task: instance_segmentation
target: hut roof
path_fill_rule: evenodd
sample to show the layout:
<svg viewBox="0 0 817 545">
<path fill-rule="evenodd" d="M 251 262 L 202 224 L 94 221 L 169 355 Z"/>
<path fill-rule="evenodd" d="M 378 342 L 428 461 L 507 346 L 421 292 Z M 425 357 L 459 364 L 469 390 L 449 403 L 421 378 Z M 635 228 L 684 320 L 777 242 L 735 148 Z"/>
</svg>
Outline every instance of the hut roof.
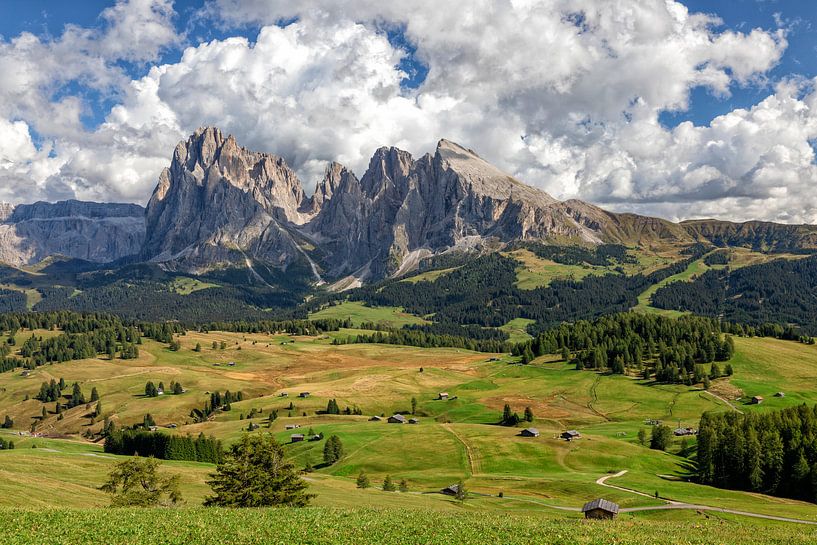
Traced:
<svg viewBox="0 0 817 545">
<path fill-rule="evenodd" d="M 586 503 L 582 508 L 582 512 L 586 512 L 591 511 L 596 509 L 600 509 L 608 512 L 617 514 L 619 511 L 619 505 L 610 501 L 603 499 L 599 498 Z"/>
</svg>

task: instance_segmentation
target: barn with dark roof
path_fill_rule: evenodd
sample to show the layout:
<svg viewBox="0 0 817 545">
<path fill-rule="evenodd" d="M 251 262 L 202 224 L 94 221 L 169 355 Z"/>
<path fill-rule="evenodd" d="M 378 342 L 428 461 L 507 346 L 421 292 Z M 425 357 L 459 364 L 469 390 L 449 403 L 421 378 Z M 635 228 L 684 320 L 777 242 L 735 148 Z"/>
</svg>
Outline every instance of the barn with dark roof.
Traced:
<svg viewBox="0 0 817 545">
<path fill-rule="evenodd" d="M 610 501 L 603 499 L 595 499 L 595 500 L 588 502 L 583 506 L 582 511 L 587 519 L 612 519 L 619 513 L 619 505 Z"/>
</svg>

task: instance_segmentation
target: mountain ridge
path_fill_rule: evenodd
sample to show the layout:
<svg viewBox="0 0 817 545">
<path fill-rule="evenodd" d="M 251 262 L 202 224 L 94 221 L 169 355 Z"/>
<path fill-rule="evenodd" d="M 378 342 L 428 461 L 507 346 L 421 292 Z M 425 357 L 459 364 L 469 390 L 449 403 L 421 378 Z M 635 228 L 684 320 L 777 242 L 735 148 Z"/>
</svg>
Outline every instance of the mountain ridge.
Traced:
<svg viewBox="0 0 817 545">
<path fill-rule="evenodd" d="M 72 201 L 0 207 L 0 261 L 19 267 L 56 254 L 101 263 L 114 261 L 130 256 L 132 260 L 156 263 L 167 270 L 195 274 L 233 267 L 272 267 L 286 272 L 292 264 L 310 268 L 317 283 L 325 280 L 349 285 L 409 273 L 425 258 L 452 252 L 487 252 L 517 241 L 589 245 L 613 243 L 631 246 L 711 244 L 717 246 L 746 246 L 767 251 L 808 251 L 817 249 L 817 227 L 758 221 L 736 223 L 719 220 L 691 220 L 675 223 L 662 218 L 612 212 L 578 199 L 560 201 L 498 169 L 470 149 L 442 138 L 434 151 L 418 158 L 393 146 L 377 148 L 361 178 L 339 162 L 329 163 L 312 196 L 307 196 L 300 179 L 281 156 L 249 150 L 214 126 L 199 129 L 175 146 L 170 165 L 164 169 L 146 206 Z"/>
</svg>

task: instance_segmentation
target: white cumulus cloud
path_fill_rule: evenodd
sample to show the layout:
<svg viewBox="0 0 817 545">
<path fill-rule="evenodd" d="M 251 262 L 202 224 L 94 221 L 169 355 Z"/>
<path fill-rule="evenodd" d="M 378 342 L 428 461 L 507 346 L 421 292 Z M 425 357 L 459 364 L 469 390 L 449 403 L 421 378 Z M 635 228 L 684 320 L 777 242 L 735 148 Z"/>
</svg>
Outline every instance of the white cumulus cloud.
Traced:
<svg viewBox="0 0 817 545">
<path fill-rule="evenodd" d="M 176 63 L 152 64 L 163 48 L 179 43 L 169 2 L 130 0 L 103 11 L 104 28 L 92 30 L 69 27 L 61 38 L 47 42 L 27 33 L 0 44 L 0 67 L 19 67 L 13 78 L 0 82 L 0 134 L 17 130 L 11 123 L 20 119 L 54 142 L 52 150 L 25 148 L 30 166 L 45 161 L 50 166 L 29 177 L 44 196 L 72 194 L 86 198 L 145 201 L 176 142 L 201 125 L 217 125 L 250 148 L 282 154 L 310 187 L 329 160 L 340 160 L 361 175 L 374 148 L 393 144 L 417 155 L 430 151 L 441 136 L 460 142 L 520 178 L 561 198 L 583 198 L 620 210 L 631 210 L 679 219 L 707 215 L 738 219 L 752 218 L 817 222 L 817 206 L 808 189 L 817 181 L 812 143 L 816 139 L 814 82 L 795 78 L 770 87 L 765 79 L 786 49 L 786 30 L 724 30 L 716 16 L 689 12 L 681 2 L 670 0 L 527 0 L 434 2 L 417 0 L 395 3 L 366 0 L 348 1 L 215 0 L 207 5 L 206 14 L 237 36 L 189 45 Z M 658 123 L 661 112 L 687 110 L 691 91 L 698 86 L 719 97 L 728 97 L 735 86 L 764 86 L 769 95 L 751 108 L 729 112 L 700 127 L 687 122 L 670 129 Z M 81 77 L 92 88 L 109 91 L 117 103 L 94 131 L 77 129 L 86 104 L 73 94 L 58 99 L 48 91 L 67 79 Z M 388 40 L 387 31 L 400 31 L 415 49 L 412 60 L 427 67 L 427 76 L 413 89 L 402 85 L 408 52 Z M 111 59 L 147 63 L 143 77 L 130 81 Z M 249 38 L 239 35 L 246 25 L 256 25 Z M 37 56 L 47 69 L 37 71 Z"/>
</svg>

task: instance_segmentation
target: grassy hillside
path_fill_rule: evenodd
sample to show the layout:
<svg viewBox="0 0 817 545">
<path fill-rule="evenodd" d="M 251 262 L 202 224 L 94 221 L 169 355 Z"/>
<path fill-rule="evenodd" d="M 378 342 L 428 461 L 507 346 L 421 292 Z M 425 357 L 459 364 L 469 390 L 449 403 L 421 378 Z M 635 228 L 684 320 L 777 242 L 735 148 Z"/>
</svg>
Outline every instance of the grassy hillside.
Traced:
<svg viewBox="0 0 817 545">
<path fill-rule="evenodd" d="M 33 398 L 41 382 L 62 377 L 69 384 L 79 381 L 86 395 L 97 386 L 106 416 L 126 426 L 139 421 L 149 411 L 161 427 L 174 422 L 180 427 L 167 433 L 214 435 L 229 443 L 245 433 L 251 409 L 262 410 L 252 421 L 275 435 L 298 467 L 321 462 L 324 441 L 289 444 L 288 423 L 342 438 L 346 454 L 338 463 L 307 476 L 316 505 L 355 508 L 368 506 L 441 511 L 454 509 L 545 513 L 556 518 L 576 516 L 553 505 L 574 509 L 600 495 L 628 507 L 662 506 L 669 499 L 783 516 L 817 519 L 817 508 L 812 504 L 702 486 L 687 482 L 689 460 L 678 455 L 683 441 L 675 439 L 668 454 L 639 445 L 636 434 L 646 419 L 661 419 L 671 425 L 695 426 L 702 412 L 731 410 L 760 411 L 817 399 L 809 390 L 817 374 L 817 347 L 766 339 L 736 339 L 735 376 L 714 381 L 711 393 L 681 385 L 663 385 L 626 376 L 576 371 L 557 356 L 545 356 L 526 366 L 514 364 L 513 358 L 454 349 L 429 349 L 384 345 L 331 345 L 333 336 L 355 334 L 353 329 L 317 337 L 213 332 L 180 336 L 182 350 L 173 353 L 162 344 L 145 340 L 138 360 L 93 359 L 42 366 L 25 378 L 18 373 L 0 373 L 0 418 L 8 414 L 16 420 L 14 430 L 0 430 L 3 437 L 15 439 L 17 449 L 0 452 L 0 505 L 16 506 L 22 493 L 36 506 L 100 506 L 108 500 L 97 490 L 116 458 L 102 453 L 101 445 L 82 440 L 83 431 L 102 427 L 102 418 L 92 425 L 84 405 L 64 412 L 60 421 L 49 403 L 47 419 L 40 421 L 43 404 Z M 212 465 L 186 462 L 163 462 L 163 470 L 180 474 L 188 506 L 199 505 L 207 492 L 205 481 Z M 244 391 L 245 399 L 206 423 L 192 423 L 190 410 L 202 407 L 212 391 Z M 496 426 L 506 402 L 518 413 L 531 406 L 540 438 L 520 438 L 519 429 Z M 386 475 L 409 481 L 410 495 L 355 489 L 354 480 L 363 469 L 377 486 Z M 478 495 L 463 508 L 434 492 L 460 479 Z M 412 397 L 417 400 L 418 425 L 398 425 L 369 421 L 370 416 L 410 410 Z M 142 396 L 146 380 L 183 383 L 187 393 L 151 398 Z M 341 408 L 359 406 L 364 416 L 315 414 L 335 398 Z M 737 397 L 761 394 L 771 400 L 762 406 L 744 405 Z M 602 486 L 595 481 L 623 470 L 628 472 L 608 481 L 641 493 Z M 570 443 L 556 437 L 563 430 L 576 428 L 584 435 Z M 676 514 L 654 512 L 637 516 L 670 521 Z M 27 436 L 30 424 L 53 438 Z M 280 417 L 267 428 L 267 416 L 276 409 Z M 211 349 L 212 342 L 224 340 L 228 348 Z M 437 400 L 442 390 L 457 399 Z M 785 398 L 770 398 L 777 389 L 787 393 Z M 301 400 L 296 394 L 309 391 L 311 396 Z M 662 499 L 649 497 L 658 490 Z M 19 332 L 21 340 L 32 332 Z"/>
</svg>

